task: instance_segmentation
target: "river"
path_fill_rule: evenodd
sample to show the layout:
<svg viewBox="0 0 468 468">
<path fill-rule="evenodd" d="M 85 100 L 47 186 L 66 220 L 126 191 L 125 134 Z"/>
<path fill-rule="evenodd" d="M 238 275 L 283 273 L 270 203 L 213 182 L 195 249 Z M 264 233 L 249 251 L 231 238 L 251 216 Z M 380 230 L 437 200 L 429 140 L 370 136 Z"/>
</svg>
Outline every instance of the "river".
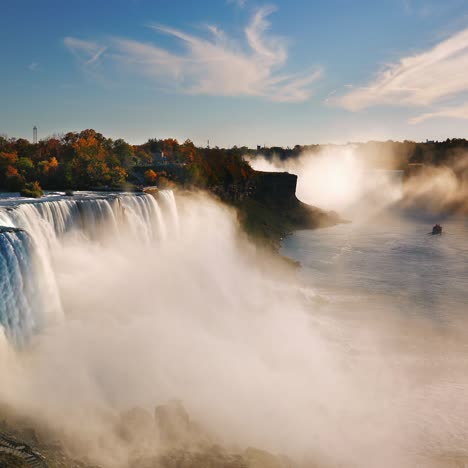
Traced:
<svg viewBox="0 0 468 468">
<path fill-rule="evenodd" d="M 319 296 L 347 305 L 346 309 L 369 308 L 371 304 L 377 309 L 401 315 L 416 315 L 444 322 L 467 316 L 468 309 L 468 220 L 461 218 L 446 219 L 443 224 L 443 235 L 429 235 L 434 221 L 434 217 L 423 217 L 394 212 L 391 216 L 381 216 L 362 223 L 348 223 L 325 229 L 310 231 L 299 231 L 286 238 L 281 253 L 301 262 L 301 279 L 313 288 Z"/>
</svg>

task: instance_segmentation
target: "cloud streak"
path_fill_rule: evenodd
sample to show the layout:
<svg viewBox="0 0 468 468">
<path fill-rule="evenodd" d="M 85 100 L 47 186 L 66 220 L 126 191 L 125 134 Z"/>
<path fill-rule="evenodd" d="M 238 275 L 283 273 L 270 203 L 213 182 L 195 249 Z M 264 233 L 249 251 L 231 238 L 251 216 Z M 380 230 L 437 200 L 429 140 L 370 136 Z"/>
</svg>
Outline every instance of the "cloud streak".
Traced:
<svg viewBox="0 0 468 468">
<path fill-rule="evenodd" d="M 451 107 L 447 107 L 431 112 L 424 113 L 413 118 L 408 122 L 414 124 L 418 124 L 434 118 L 449 118 L 464 119 L 468 119 L 468 102 L 466 102 L 461 105 Z"/>
<path fill-rule="evenodd" d="M 77 59 L 86 65 L 90 65 L 97 62 L 103 54 L 108 48 L 97 43 L 92 41 L 88 41 L 71 37 L 65 37 L 64 42 L 65 46 L 74 54 Z"/>
<path fill-rule="evenodd" d="M 104 54 L 115 62 L 125 66 L 128 71 L 139 73 L 151 79 L 154 83 L 176 91 L 192 95 L 233 96 L 254 96 L 277 102 L 302 102 L 308 100 L 312 94 L 311 85 L 322 76 L 322 70 L 318 68 L 303 74 L 285 72 L 288 56 L 286 40 L 269 35 L 270 23 L 267 18 L 276 10 L 272 7 L 263 7 L 256 11 L 245 28 L 242 42 L 230 38 L 220 29 L 214 26 L 207 26 L 208 37 L 194 35 L 165 25 L 153 24 L 148 26 L 158 33 L 170 36 L 179 42 L 184 48 L 183 53 L 176 53 L 152 43 L 146 43 L 126 38 L 113 38 L 108 46 L 69 37 L 65 39 L 65 44 L 86 66 L 99 61 Z"/>
<path fill-rule="evenodd" d="M 466 71 L 468 67 L 468 28 L 453 35 L 425 52 L 401 58 L 399 62 L 389 65 L 379 72 L 375 78 L 365 86 L 355 88 L 335 100 L 335 103 L 351 111 L 358 111 L 365 108 L 380 105 L 415 107 L 421 107 L 434 105 L 439 106 L 444 102 L 447 106 L 447 100 L 455 98 L 468 91 L 468 75 Z M 440 108 L 437 112 L 427 113 L 412 119 L 413 124 L 438 115 L 457 113 L 456 109 L 449 110 Z"/>
</svg>

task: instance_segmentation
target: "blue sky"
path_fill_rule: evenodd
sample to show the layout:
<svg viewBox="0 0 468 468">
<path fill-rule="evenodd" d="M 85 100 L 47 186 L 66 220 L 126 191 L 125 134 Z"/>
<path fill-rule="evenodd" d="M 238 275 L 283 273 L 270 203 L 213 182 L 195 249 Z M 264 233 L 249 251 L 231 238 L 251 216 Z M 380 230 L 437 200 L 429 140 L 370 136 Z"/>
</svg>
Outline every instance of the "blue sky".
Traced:
<svg viewBox="0 0 468 468">
<path fill-rule="evenodd" d="M 468 2 L 464 0 L 331 0 L 325 1 L 297 0 L 265 2 L 249 0 L 211 0 L 199 2 L 180 0 L 3 0 L 0 9 L 0 133 L 31 139 L 33 124 L 38 125 L 40 137 L 62 132 L 92 128 L 114 138 L 121 137 L 133 143 L 140 143 L 151 137 L 175 137 L 182 141 L 188 138 L 203 145 L 209 139 L 212 145 L 284 145 L 388 139 L 444 139 L 448 137 L 468 137 Z"/>
</svg>

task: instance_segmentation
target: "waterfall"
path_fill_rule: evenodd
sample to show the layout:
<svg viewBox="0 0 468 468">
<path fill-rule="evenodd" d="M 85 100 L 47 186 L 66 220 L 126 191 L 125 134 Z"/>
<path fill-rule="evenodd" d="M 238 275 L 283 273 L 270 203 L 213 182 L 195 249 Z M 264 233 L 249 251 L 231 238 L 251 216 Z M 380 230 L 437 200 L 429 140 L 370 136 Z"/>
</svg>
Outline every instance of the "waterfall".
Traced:
<svg viewBox="0 0 468 468">
<path fill-rule="evenodd" d="M 160 195 L 163 202 L 165 203 L 169 210 L 173 227 L 177 235 L 181 234 L 180 233 L 180 228 L 179 217 L 177 208 L 175 198 L 173 191 L 169 190 L 164 190 L 159 192 Z"/>
<path fill-rule="evenodd" d="M 71 198 L 57 197 L 31 202 L 24 202 L 20 199 L 0 200 L 0 334 L 2 327 L 9 340 L 18 345 L 23 344 L 49 322 L 62 318 L 63 312 L 53 266 L 53 251 L 58 248 L 65 237 L 74 234 L 83 236 L 91 242 L 105 242 L 109 237 L 115 239 L 128 238 L 140 243 L 164 242 L 170 235 L 179 235 L 179 222 L 175 198 L 172 191 L 159 191 L 158 200 L 147 194 L 115 194 L 103 195 L 84 193 Z"/>
<path fill-rule="evenodd" d="M 18 344 L 21 344 L 42 326 L 45 316 L 45 306 L 41 289 L 42 278 L 36 274 L 32 253 L 33 245 L 30 237 L 26 232 L 12 228 L 1 228 L 0 233 L 0 323 L 4 328 L 8 337 Z"/>
</svg>

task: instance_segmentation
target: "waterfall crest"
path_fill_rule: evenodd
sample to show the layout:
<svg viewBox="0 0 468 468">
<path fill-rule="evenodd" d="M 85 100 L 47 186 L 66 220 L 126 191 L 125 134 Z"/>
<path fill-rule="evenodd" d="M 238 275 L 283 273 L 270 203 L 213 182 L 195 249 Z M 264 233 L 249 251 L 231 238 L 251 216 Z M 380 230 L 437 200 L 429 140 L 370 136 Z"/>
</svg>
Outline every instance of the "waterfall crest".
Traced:
<svg viewBox="0 0 468 468">
<path fill-rule="evenodd" d="M 72 198 L 61 197 L 25 203 L 19 199 L 0 200 L 0 324 L 9 340 L 18 345 L 24 344 L 49 321 L 60 319 L 63 315 L 60 297 L 54 272 L 52 256 L 54 249 L 59 248 L 63 238 L 70 234 L 83 236 L 91 242 L 103 242 L 107 239 L 129 238 L 140 243 L 149 243 L 166 240 L 169 236 L 179 236 L 179 222 L 175 198 L 172 191 L 159 191 L 158 201 L 150 194 L 117 194 L 101 195 L 84 193 Z"/>
</svg>

